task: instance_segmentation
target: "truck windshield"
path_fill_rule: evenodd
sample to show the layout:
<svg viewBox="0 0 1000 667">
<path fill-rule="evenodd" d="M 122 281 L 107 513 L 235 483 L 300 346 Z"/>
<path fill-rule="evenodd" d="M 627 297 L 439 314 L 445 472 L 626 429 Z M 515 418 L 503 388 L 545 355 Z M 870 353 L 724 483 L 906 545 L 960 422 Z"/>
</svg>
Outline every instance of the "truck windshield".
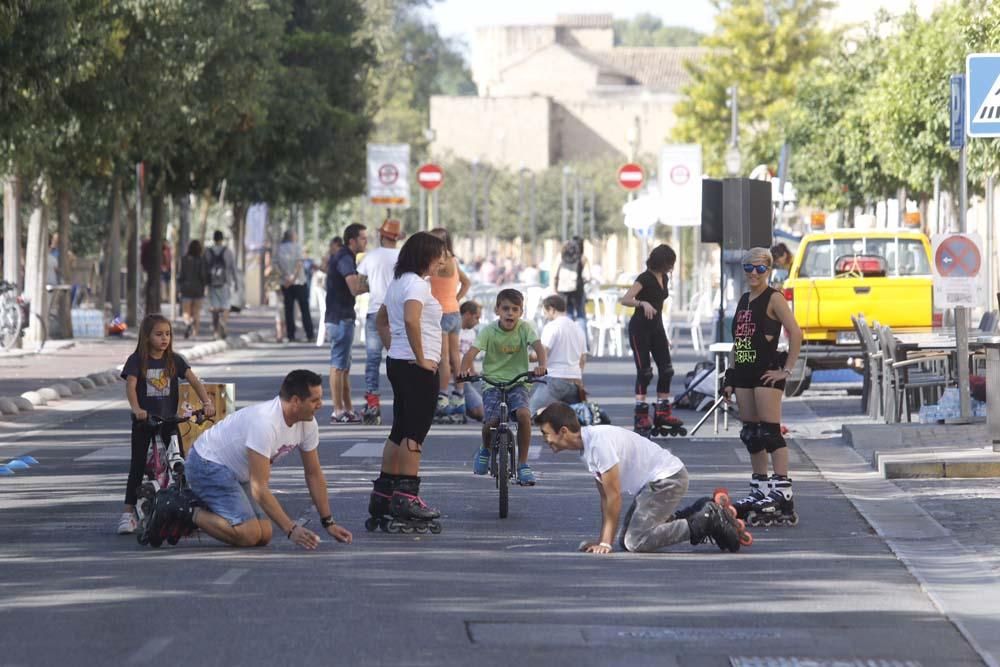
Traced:
<svg viewBox="0 0 1000 667">
<path fill-rule="evenodd" d="M 860 238 L 840 238 L 807 243 L 799 271 L 799 277 L 808 278 L 831 278 L 835 276 L 835 263 L 837 259 L 847 256 L 860 255 L 872 255 L 885 258 L 887 267 L 887 276 L 893 277 L 904 276 L 929 276 L 931 272 L 927 256 L 922 242 L 917 239 L 883 238 Z"/>
</svg>

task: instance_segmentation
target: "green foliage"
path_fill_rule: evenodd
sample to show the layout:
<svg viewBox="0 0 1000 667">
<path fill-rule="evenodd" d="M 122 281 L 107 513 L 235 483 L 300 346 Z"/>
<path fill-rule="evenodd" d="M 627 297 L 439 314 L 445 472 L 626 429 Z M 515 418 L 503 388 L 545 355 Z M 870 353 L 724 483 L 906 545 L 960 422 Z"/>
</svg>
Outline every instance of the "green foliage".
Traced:
<svg viewBox="0 0 1000 667">
<path fill-rule="evenodd" d="M 775 165 L 785 132 L 778 121 L 789 113 L 797 85 L 817 57 L 829 53 L 832 38 L 819 27 L 823 13 L 833 5 L 832 0 L 712 0 L 718 11 L 715 31 L 703 40 L 702 45 L 714 49 L 705 59 L 690 68 L 693 81 L 684 91 L 686 97 L 674 107 L 679 120 L 672 137 L 675 141 L 700 143 L 703 148 L 706 174 L 724 174 L 724 156 L 730 133 L 730 111 L 727 107 L 727 87 L 736 85 L 739 93 L 740 143 L 745 171 L 760 163 Z"/>
<path fill-rule="evenodd" d="M 630 20 L 622 19 L 614 21 L 614 42 L 615 46 L 634 47 L 689 47 L 698 46 L 704 37 L 702 33 L 686 27 L 674 26 L 664 26 L 661 19 L 649 13 L 640 13 Z"/>
</svg>

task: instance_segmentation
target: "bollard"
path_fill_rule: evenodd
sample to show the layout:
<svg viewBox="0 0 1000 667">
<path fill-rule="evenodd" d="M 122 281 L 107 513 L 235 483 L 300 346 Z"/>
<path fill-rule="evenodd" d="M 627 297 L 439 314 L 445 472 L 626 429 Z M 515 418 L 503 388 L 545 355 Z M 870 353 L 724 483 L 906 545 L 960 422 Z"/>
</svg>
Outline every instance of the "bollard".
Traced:
<svg viewBox="0 0 1000 667">
<path fill-rule="evenodd" d="M 1000 336 L 981 337 L 979 341 L 985 343 L 986 353 L 986 389 L 987 411 L 987 430 L 994 451 L 1000 452 Z"/>
</svg>

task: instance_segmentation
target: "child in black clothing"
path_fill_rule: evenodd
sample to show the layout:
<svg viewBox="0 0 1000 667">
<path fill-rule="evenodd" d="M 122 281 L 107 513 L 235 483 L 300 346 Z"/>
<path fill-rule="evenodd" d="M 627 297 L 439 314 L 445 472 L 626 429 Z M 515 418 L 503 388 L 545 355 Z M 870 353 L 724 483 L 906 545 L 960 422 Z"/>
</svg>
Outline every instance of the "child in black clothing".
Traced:
<svg viewBox="0 0 1000 667">
<path fill-rule="evenodd" d="M 138 343 L 135 351 L 126 361 L 121 376 L 127 382 L 126 394 L 132 414 L 131 445 L 131 461 L 125 497 L 125 506 L 118 525 L 118 534 L 132 534 L 138 526 L 135 511 L 137 491 L 145 469 L 152 433 L 147 422 L 148 416 L 171 417 L 176 415 L 179 396 L 179 378 L 184 378 L 191 384 L 203 404 L 206 418 L 214 416 L 215 409 L 203 385 L 183 357 L 172 351 L 172 328 L 168 319 L 156 313 L 145 317 L 141 325 Z M 167 431 L 162 437 L 170 438 Z"/>
</svg>

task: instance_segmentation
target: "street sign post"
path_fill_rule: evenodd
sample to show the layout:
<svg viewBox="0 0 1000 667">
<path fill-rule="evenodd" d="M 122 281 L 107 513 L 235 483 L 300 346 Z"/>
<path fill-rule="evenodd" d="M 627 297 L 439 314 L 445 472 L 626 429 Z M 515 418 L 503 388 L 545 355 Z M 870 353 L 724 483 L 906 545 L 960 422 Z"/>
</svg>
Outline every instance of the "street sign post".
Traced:
<svg viewBox="0 0 1000 667">
<path fill-rule="evenodd" d="M 966 61 L 966 91 L 967 131 L 970 138 L 1000 137 L 1000 53 L 968 54 Z"/>
<path fill-rule="evenodd" d="M 950 129 L 949 144 L 952 149 L 960 149 L 965 146 L 965 75 L 957 74 L 950 77 Z"/>
<path fill-rule="evenodd" d="M 443 184 L 444 178 L 443 170 L 437 164 L 428 163 L 417 169 L 417 184 L 422 188 L 420 192 L 420 228 L 424 230 L 425 222 L 427 231 L 432 230 L 438 217 L 438 194 L 436 190 Z"/>
<path fill-rule="evenodd" d="M 417 179 L 419 186 L 429 191 L 433 191 L 442 185 L 444 180 L 444 176 L 443 171 L 440 166 L 432 163 L 428 163 L 420 167 L 417 171 Z"/>
<path fill-rule="evenodd" d="M 367 144 L 367 175 L 368 195 L 370 204 L 398 208 L 409 208 L 410 200 L 408 175 L 409 169 L 410 147 L 407 143 L 389 145 Z"/>
<path fill-rule="evenodd" d="M 933 236 L 932 247 L 934 263 L 933 270 L 934 302 L 939 308 L 953 308 L 958 306 L 973 307 L 977 305 L 981 269 L 983 262 L 982 244 L 978 234 L 947 234 Z"/>
<path fill-rule="evenodd" d="M 627 190 L 635 190 L 641 187 L 644 181 L 644 172 L 640 165 L 633 163 L 629 163 L 622 166 L 618 171 L 617 177 L 619 185 Z"/>
</svg>

